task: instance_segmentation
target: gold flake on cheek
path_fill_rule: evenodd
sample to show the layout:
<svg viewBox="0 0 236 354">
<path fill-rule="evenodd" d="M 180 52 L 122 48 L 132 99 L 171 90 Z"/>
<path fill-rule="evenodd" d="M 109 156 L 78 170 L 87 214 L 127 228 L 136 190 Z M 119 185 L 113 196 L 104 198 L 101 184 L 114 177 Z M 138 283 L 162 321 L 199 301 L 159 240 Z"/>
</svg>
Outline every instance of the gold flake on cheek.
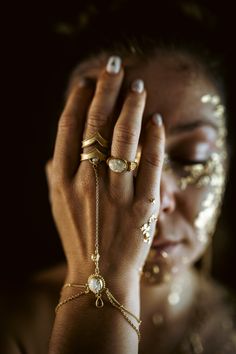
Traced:
<svg viewBox="0 0 236 354">
<path fill-rule="evenodd" d="M 185 190 L 188 185 L 194 185 L 197 187 L 201 187 L 206 186 L 210 184 L 216 184 L 216 182 L 213 182 L 212 179 L 222 178 L 222 173 L 219 171 L 214 171 L 219 163 L 223 164 L 223 160 L 225 160 L 227 155 L 226 152 L 226 137 L 227 133 L 225 119 L 225 107 L 222 105 L 220 97 L 217 95 L 213 95 L 207 94 L 201 97 L 201 102 L 204 104 L 210 104 L 213 106 L 214 114 L 218 128 L 218 133 L 216 141 L 216 147 L 221 149 L 221 158 L 219 159 L 216 153 L 212 155 L 206 164 L 196 164 L 183 167 L 186 175 L 179 179 L 179 186 L 181 190 Z"/>
<path fill-rule="evenodd" d="M 194 185 L 197 187 L 202 187 L 208 185 L 210 181 L 210 177 L 214 166 L 212 162 L 212 161 L 211 157 L 206 164 L 197 164 L 186 166 L 184 167 L 184 171 L 185 171 L 187 175 L 179 179 L 178 183 L 181 190 L 185 190 L 186 189 L 188 185 Z"/>
<path fill-rule="evenodd" d="M 208 172 L 208 176 L 209 182 L 204 185 L 208 185 L 212 188 L 207 194 L 201 205 L 201 209 L 196 218 L 194 224 L 198 232 L 197 234 L 198 240 L 202 243 L 207 243 L 214 231 L 217 219 L 220 212 L 222 197 L 224 192 L 226 175 L 225 170 L 225 161 L 227 157 L 226 146 L 226 136 L 227 134 L 224 114 L 225 110 L 224 106 L 221 104 L 220 97 L 215 95 L 215 96 L 207 94 L 209 95 L 202 96 L 201 101 L 204 103 L 209 103 L 213 105 L 214 109 L 214 115 L 215 115 L 218 127 L 218 134 L 216 142 L 216 147 L 222 151 L 212 154 L 211 158 Z"/>
<path fill-rule="evenodd" d="M 225 143 L 225 140 L 227 133 L 225 121 L 225 107 L 222 103 L 220 97 L 221 96 L 216 95 L 206 94 L 201 97 L 201 102 L 204 104 L 209 104 L 213 106 L 214 111 L 214 115 L 216 118 L 217 124 L 219 129 L 218 132 L 218 137 L 216 142 L 216 146 L 219 147 L 223 147 Z"/>
<path fill-rule="evenodd" d="M 211 175 L 209 177 L 209 186 L 213 188 L 207 193 L 206 198 L 202 201 L 201 209 L 196 218 L 194 224 L 198 232 L 198 240 L 203 243 L 207 243 L 210 235 L 212 235 L 214 231 L 216 222 L 220 211 L 222 196 L 224 191 L 225 183 L 225 179 L 224 158 L 224 154 L 214 153 L 212 156 L 212 160 L 214 164 L 214 168 Z"/>
</svg>

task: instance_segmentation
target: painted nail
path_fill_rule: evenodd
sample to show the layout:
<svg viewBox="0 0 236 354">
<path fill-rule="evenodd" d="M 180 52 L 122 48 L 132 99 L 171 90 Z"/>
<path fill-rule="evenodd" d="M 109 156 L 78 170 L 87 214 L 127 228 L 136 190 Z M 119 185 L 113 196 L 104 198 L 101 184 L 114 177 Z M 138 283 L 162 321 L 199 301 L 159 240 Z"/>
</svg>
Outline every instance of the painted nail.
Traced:
<svg viewBox="0 0 236 354">
<path fill-rule="evenodd" d="M 106 71 L 111 74 L 115 74 L 119 73 L 121 66 L 121 58 L 117 56 L 111 56 L 108 60 L 106 67 Z"/>
<path fill-rule="evenodd" d="M 152 116 L 152 120 L 155 125 L 160 126 L 163 124 L 162 116 L 158 113 L 156 113 Z"/>
<path fill-rule="evenodd" d="M 134 81 L 131 86 L 131 90 L 138 93 L 142 93 L 144 89 L 144 84 L 143 80 L 139 79 L 138 79 Z"/>
</svg>

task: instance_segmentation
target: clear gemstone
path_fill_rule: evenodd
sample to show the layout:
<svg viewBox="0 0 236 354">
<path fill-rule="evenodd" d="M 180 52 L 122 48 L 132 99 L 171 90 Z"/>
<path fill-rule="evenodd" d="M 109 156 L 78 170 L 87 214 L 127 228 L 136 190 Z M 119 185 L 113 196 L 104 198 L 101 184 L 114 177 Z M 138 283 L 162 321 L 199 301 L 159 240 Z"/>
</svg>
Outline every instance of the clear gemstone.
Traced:
<svg viewBox="0 0 236 354">
<path fill-rule="evenodd" d="M 127 165 L 126 162 L 121 159 L 113 158 L 111 158 L 108 162 L 108 164 L 110 168 L 113 172 L 117 172 L 119 173 L 123 172 L 127 169 Z"/>
<path fill-rule="evenodd" d="M 99 162 L 100 161 L 98 157 L 94 157 L 91 159 L 93 164 L 94 162 L 95 164 Z"/>
<path fill-rule="evenodd" d="M 102 291 L 104 287 L 104 282 L 102 278 L 98 276 L 94 276 L 96 275 L 92 276 L 88 279 L 88 284 L 89 288 L 92 292 L 96 294 Z"/>
</svg>

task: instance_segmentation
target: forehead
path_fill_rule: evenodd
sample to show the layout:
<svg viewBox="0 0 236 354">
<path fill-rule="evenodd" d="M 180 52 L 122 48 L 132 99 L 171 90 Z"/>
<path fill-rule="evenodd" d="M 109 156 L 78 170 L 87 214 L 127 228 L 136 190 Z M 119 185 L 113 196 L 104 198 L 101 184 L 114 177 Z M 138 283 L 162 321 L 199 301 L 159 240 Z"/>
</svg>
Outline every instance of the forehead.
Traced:
<svg viewBox="0 0 236 354">
<path fill-rule="evenodd" d="M 214 111 L 215 107 L 210 104 L 202 103 L 202 97 L 206 95 L 219 95 L 216 88 L 213 83 L 206 74 L 202 66 L 191 58 L 183 55 L 160 55 L 149 59 L 146 63 L 138 62 L 132 65 L 131 63 L 127 65 L 125 87 L 128 87 L 133 80 L 140 78 L 144 80 L 145 85 L 147 92 L 147 100 L 144 115 L 144 123 L 154 112 L 158 112 L 162 114 L 167 131 L 174 126 L 184 123 L 190 123 L 198 119 L 204 120 L 211 120 L 214 124 L 215 118 Z"/>
<path fill-rule="evenodd" d="M 147 99 L 144 114 L 143 124 L 145 124 L 152 114 L 156 112 L 161 114 L 164 121 L 166 132 L 174 126 L 192 122 L 197 120 L 210 121 L 214 124 L 216 120 L 214 105 L 202 102 L 202 97 L 207 95 L 214 96 L 220 96 L 219 92 L 202 65 L 190 56 L 182 53 L 167 53 L 163 52 L 149 57 L 144 60 L 133 57 L 125 58 L 123 62 L 125 73 L 124 83 L 121 90 L 121 97 L 125 95 L 133 80 L 143 79 L 147 93 Z M 72 84 L 79 75 L 90 77 L 96 80 L 99 74 L 106 64 L 108 57 L 106 53 L 97 58 L 91 59 L 79 66 L 72 77 Z"/>
</svg>

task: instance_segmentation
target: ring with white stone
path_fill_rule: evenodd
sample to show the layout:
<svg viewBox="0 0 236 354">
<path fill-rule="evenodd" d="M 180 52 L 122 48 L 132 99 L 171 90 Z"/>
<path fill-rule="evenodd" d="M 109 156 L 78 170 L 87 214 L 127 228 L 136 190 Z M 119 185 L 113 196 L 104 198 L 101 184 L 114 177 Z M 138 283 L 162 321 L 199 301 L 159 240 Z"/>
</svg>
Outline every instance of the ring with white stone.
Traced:
<svg viewBox="0 0 236 354">
<path fill-rule="evenodd" d="M 134 171 L 138 165 L 136 161 L 128 161 L 124 159 L 118 158 L 116 158 L 112 156 L 111 156 L 107 158 L 106 162 L 110 169 L 114 172 L 118 173 Z"/>
</svg>

